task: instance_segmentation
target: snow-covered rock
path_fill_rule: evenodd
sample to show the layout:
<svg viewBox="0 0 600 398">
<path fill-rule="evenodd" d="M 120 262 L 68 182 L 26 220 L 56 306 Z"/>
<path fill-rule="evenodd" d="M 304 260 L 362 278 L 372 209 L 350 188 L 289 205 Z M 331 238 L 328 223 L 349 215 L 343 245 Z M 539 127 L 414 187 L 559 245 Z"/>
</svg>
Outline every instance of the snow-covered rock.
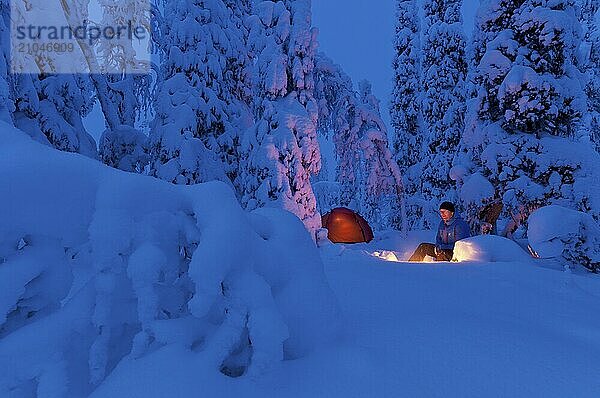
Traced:
<svg viewBox="0 0 600 398">
<path fill-rule="evenodd" d="M 530 215 L 528 223 L 528 237 L 529 243 L 535 252 L 542 258 L 562 257 L 568 263 L 582 265 L 589 269 L 599 270 L 600 266 L 600 228 L 593 218 L 588 214 L 556 205 L 542 207 Z"/>
<path fill-rule="evenodd" d="M 457 241 L 454 250 L 454 256 L 453 260 L 460 261 L 497 262 L 527 262 L 531 261 L 531 256 L 526 252 L 514 241 L 506 238 L 494 235 L 480 235 Z"/>
</svg>

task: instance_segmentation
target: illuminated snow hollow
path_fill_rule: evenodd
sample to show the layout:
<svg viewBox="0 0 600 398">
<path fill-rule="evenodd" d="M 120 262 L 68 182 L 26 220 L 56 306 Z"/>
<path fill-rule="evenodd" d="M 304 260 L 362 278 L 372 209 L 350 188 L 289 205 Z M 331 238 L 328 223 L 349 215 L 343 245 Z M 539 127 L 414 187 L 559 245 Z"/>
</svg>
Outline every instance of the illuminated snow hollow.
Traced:
<svg viewBox="0 0 600 398">
<path fill-rule="evenodd" d="M 398 258 L 396 252 L 384 250 L 379 250 L 369 254 L 373 255 L 371 256 L 390 262 L 406 262 L 409 260 L 403 260 Z M 426 257 L 419 263 L 443 263 L 443 261 L 438 261 L 434 258 L 428 256 L 424 256 Z"/>
<path fill-rule="evenodd" d="M 400 261 L 397 257 L 395 253 L 392 251 L 380 250 L 382 251 L 376 251 L 372 253 L 373 256 L 381 259 L 387 261 L 394 262 L 398 262 Z"/>
<path fill-rule="evenodd" d="M 527 262 L 531 261 L 531 257 L 529 253 L 525 252 L 517 243 L 509 239 L 500 236 L 492 235 L 480 235 L 468 238 L 459 241 L 455 244 L 453 261 L 503 262 L 510 261 L 516 261 Z"/>
</svg>

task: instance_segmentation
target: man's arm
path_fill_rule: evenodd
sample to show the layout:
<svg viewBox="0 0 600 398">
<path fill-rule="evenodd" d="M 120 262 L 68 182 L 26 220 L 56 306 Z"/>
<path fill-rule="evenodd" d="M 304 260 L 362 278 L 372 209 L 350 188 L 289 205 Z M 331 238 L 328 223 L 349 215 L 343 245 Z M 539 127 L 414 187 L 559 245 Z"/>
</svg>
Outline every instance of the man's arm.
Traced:
<svg viewBox="0 0 600 398">
<path fill-rule="evenodd" d="M 441 234 L 441 230 L 444 228 L 443 221 L 441 221 L 437 228 L 436 239 L 435 252 L 437 256 L 438 251 L 439 252 L 443 249 L 449 247 L 449 245 L 444 243 L 442 240 Z"/>
<path fill-rule="evenodd" d="M 441 222 L 438 226 L 436 233 L 436 249 L 438 249 L 441 247 L 442 243 L 440 231 L 441 229 Z"/>
<path fill-rule="evenodd" d="M 462 222 L 458 223 L 458 224 L 456 228 L 456 241 L 467 238 L 471 236 L 470 232 L 470 228 L 466 221 L 462 220 Z"/>
</svg>

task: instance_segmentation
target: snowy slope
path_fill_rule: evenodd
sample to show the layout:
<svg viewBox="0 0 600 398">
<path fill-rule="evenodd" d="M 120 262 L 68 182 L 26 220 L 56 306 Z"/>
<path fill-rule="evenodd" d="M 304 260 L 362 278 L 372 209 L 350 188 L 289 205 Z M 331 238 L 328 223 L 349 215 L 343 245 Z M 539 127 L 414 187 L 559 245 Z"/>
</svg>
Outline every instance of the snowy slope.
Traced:
<svg viewBox="0 0 600 398">
<path fill-rule="evenodd" d="M 228 380 L 197 361 L 188 353 L 174 350 L 161 350 L 140 361 L 124 362 L 97 391 L 94 397 L 141 397 L 190 396 L 201 391 L 203 396 L 252 397 L 393 397 L 400 396 L 433 397 L 597 397 L 600 393 L 600 381 L 596 376 L 600 361 L 600 320 L 597 315 L 600 308 L 600 279 L 590 274 L 576 275 L 541 267 L 539 263 L 505 262 L 414 263 L 387 262 L 370 254 L 378 249 L 394 250 L 400 258 L 426 233 L 409 236 L 408 243 L 403 244 L 399 235 L 387 234 L 384 238 L 367 245 L 331 245 L 321 249 L 327 276 L 344 312 L 345 334 L 339 341 L 302 359 L 283 362 L 261 378 Z M 144 380 L 133 386 L 131 380 Z"/>
<path fill-rule="evenodd" d="M 318 251 L 300 220 L 290 213 L 275 209 L 263 209 L 250 213 L 243 211 L 230 188 L 220 182 L 188 186 L 175 186 L 153 178 L 114 170 L 82 155 L 60 152 L 35 142 L 23 133 L 0 121 L 0 185 L 3 190 L 0 200 L 0 397 L 81 397 L 93 392 L 126 358 L 141 362 L 150 354 L 161 349 L 182 351 L 217 374 L 258 376 L 281 361 L 298 358 L 336 338 L 340 325 L 336 301 L 326 281 Z M 319 302 L 317 307 L 305 298 Z"/>
<path fill-rule="evenodd" d="M 413 263 L 385 261 L 372 253 L 389 251 L 403 261 L 420 241 L 434 237 L 430 232 L 417 232 L 405 238 L 396 232 L 378 233 L 370 244 L 324 246 L 317 250 L 298 219 L 276 209 L 242 212 L 229 189 L 221 183 L 192 187 L 174 186 L 151 178 L 112 170 L 82 156 L 59 152 L 39 144 L 6 125 L 0 125 L 0 183 L 4 190 L 0 202 L 0 397 L 9 397 L 305 397 L 566 397 L 600 397 L 600 340 L 600 278 L 590 273 L 564 272 L 527 257 L 517 245 L 497 237 L 476 237 L 464 242 L 460 257 L 468 261 L 452 263 Z"/>
<path fill-rule="evenodd" d="M 331 283 L 348 319 L 349 342 L 370 352 L 368 357 L 377 365 L 363 391 L 373 391 L 373 396 L 392 396 L 392 392 L 407 396 L 448 397 L 563 397 L 567 396 L 592 397 L 600 395 L 600 382 L 595 375 L 600 364 L 599 320 L 597 314 L 600 309 L 600 280 L 589 275 L 576 276 L 517 262 L 417 264 L 385 262 L 354 251 L 345 251 L 341 257 L 326 257 L 325 261 Z"/>
</svg>

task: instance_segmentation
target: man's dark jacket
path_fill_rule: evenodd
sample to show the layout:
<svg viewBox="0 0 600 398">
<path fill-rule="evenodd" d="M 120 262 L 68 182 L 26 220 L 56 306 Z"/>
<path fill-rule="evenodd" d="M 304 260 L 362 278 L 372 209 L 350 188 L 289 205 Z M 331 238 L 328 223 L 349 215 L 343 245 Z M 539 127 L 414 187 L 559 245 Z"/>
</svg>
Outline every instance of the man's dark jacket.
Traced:
<svg viewBox="0 0 600 398">
<path fill-rule="evenodd" d="M 443 250 L 453 250 L 456 241 L 470 237 L 470 229 L 466 221 L 462 219 L 458 213 L 454 213 L 453 217 L 446 222 L 441 219 L 436 237 L 436 247 Z"/>
</svg>

